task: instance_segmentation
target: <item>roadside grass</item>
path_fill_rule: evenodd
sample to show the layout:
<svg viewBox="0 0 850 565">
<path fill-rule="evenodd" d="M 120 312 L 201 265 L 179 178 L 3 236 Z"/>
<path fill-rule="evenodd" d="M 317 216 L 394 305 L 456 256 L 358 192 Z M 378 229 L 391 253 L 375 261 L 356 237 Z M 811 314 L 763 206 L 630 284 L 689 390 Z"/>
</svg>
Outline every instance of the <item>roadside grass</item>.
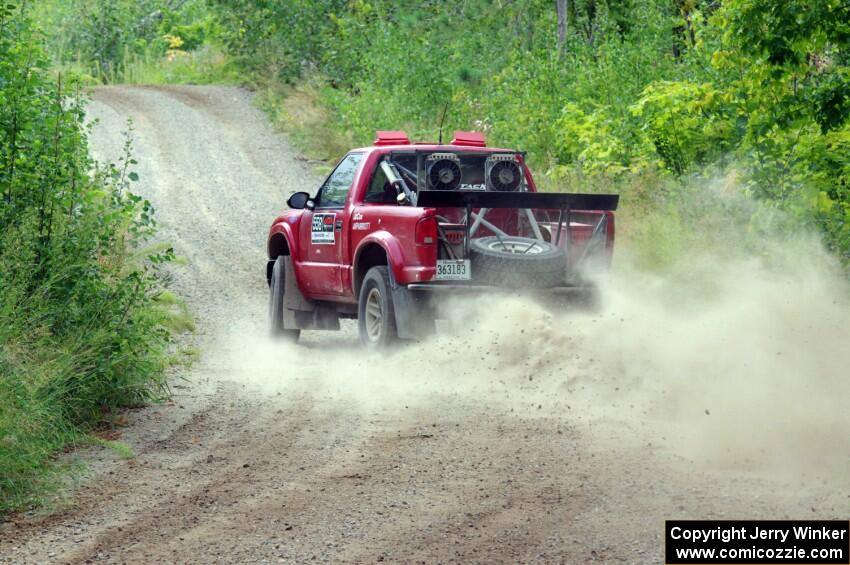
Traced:
<svg viewBox="0 0 850 565">
<path fill-rule="evenodd" d="M 50 339 L 39 340 L 40 344 L 6 341 L 0 354 L 0 516 L 9 512 L 37 508 L 61 495 L 71 475 L 83 473 L 86 466 L 69 462 L 60 455 L 77 445 L 96 445 L 108 449 L 123 459 L 134 458 L 134 451 L 123 442 L 99 436 L 93 427 L 103 421 L 122 426 L 120 410 L 166 399 L 171 395 L 165 377 L 167 367 L 188 368 L 198 359 L 198 349 L 180 344 L 173 345 L 171 352 L 153 349 L 127 382 L 115 382 L 114 376 L 98 382 L 95 367 L 103 363 L 122 363 L 117 359 L 98 359 L 100 352 L 97 342 L 105 337 L 106 331 L 92 337 L 79 336 L 73 344 L 62 344 Z M 165 291 L 163 303 L 179 308 L 179 313 L 163 312 L 157 305 L 150 313 L 174 333 L 192 331 L 194 323 L 184 302 Z M 75 407 L 81 400 L 73 396 L 89 396 L 89 407 L 81 410 Z M 109 402 L 115 403 L 115 408 L 107 407 Z"/>
<path fill-rule="evenodd" d="M 257 103 L 269 116 L 272 123 L 275 127 L 286 134 L 296 149 L 306 156 L 320 172 L 329 172 L 334 163 L 354 146 L 355 142 L 351 132 L 344 129 L 341 123 L 334 119 L 331 109 L 322 103 L 323 90 L 328 88 L 319 77 L 309 77 L 294 85 L 283 84 L 271 78 L 258 78 L 252 86 L 257 94 Z M 273 77 L 275 73 L 268 71 L 266 75 Z"/>
<path fill-rule="evenodd" d="M 20 372 L 10 372 L 8 367 L 4 367 L 0 389 L 0 495 L 0 515 L 9 511 L 39 505 L 57 490 L 66 469 L 52 461 L 54 454 L 75 438 L 75 432 L 62 418 L 58 405 L 51 403 L 49 397 L 35 394 Z M 31 367 L 31 374 L 43 374 L 46 367 Z"/>
<path fill-rule="evenodd" d="M 123 77 L 108 77 L 107 81 L 111 84 L 154 85 L 161 84 L 231 85 L 239 83 L 239 73 L 229 57 L 220 48 L 207 44 L 194 51 L 171 50 L 164 56 L 148 52 L 141 55 L 128 55 L 124 64 Z"/>
<path fill-rule="evenodd" d="M 183 346 L 172 356 L 171 361 L 172 366 L 187 369 L 191 368 L 199 359 L 201 354 L 200 350 L 198 348 L 189 346 Z"/>
<path fill-rule="evenodd" d="M 82 475 L 85 465 L 72 463 L 60 454 L 79 445 L 99 445 L 126 459 L 135 456 L 129 446 L 97 431 L 105 423 L 111 426 L 122 426 L 121 410 L 170 398 L 170 387 L 166 381 L 169 367 L 189 367 L 198 358 L 198 351 L 172 336 L 195 331 L 194 320 L 185 302 L 170 291 L 159 288 L 148 301 L 143 301 L 126 312 L 133 322 L 116 334 L 115 319 L 104 319 L 104 305 L 93 303 L 73 306 L 87 309 L 79 318 L 83 321 L 59 336 L 38 320 L 50 318 L 54 304 L 31 301 L 29 314 L 22 318 L 13 310 L 18 305 L 0 302 L 0 338 L 0 516 L 9 512 L 39 508 L 62 497 L 74 475 Z M 117 248 L 118 257 L 102 258 L 103 263 L 116 263 L 116 274 L 141 269 L 149 253 L 162 253 L 166 244 L 142 247 L 143 251 Z M 46 287 L 56 284 L 47 280 Z"/>
<path fill-rule="evenodd" d="M 49 38 L 32 23 L 25 2 L 0 4 L 0 148 L 0 154 L 11 155 L 2 175 L 3 201 L 0 205 L 0 467 L 0 517 L 10 512 L 33 509 L 60 495 L 77 467 L 61 454 L 79 444 L 98 444 L 123 457 L 133 457 L 131 448 L 113 437 L 94 436 L 104 423 L 121 426 L 123 409 L 169 399 L 168 367 L 189 365 L 198 353 L 173 339 L 175 335 L 195 329 L 187 304 L 165 289 L 169 275 L 162 267 L 176 259 L 170 246 L 150 243 L 156 228 L 151 204 L 131 191 L 137 179 L 131 139 L 127 139 L 117 163 L 97 164 L 90 158 L 81 84 L 125 81 L 125 75 L 134 82 L 222 83 L 236 76 L 228 58 L 212 46 L 185 53 L 176 48 L 159 57 L 152 49 L 133 56 L 127 49 L 121 76 L 89 71 L 93 66 L 78 59 L 62 68 L 52 67 L 44 47 Z"/>
<path fill-rule="evenodd" d="M 114 453 L 118 458 L 125 460 L 133 459 L 136 455 L 131 446 L 119 440 L 106 439 L 90 433 L 85 439 L 87 443 L 107 449 Z"/>
<path fill-rule="evenodd" d="M 162 319 L 162 324 L 174 334 L 177 334 L 195 331 L 195 324 L 192 316 L 186 303 L 170 291 L 162 291 L 155 299 L 155 304 Z"/>
<path fill-rule="evenodd" d="M 86 430 L 106 419 L 116 410 L 166 398 L 170 393 L 163 373 L 170 360 L 165 351 L 153 347 L 142 359 L 130 353 L 127 357 L 108 355 L 106 348 L 114 338 L 107 329 L 83 332 L 66 340 L 60 340 L 50 337 L 34 337 L 30 343 L 6 341 L 0 360 L 2 375 L 0 379 L 0 514 L 39 506 L 61 487 L 68 466 L 58 455 L 65 447 L 85 442 Z M 124 456 L 128 453 L 117 444 L 100 443 Z M 155 312 L 149 312 L 151 316 L 160 316 Z"/>
<path fill-rule="evenodd" d="M 119 65 L 111 69 L 100 69 L 91 62 L 86 62 L 79 55 L 68 62 L 55 66 L 53 72 L 79 77 L 81 83 L 88 86 L 107 85 L 161 85 L 172 84 L 195 85 L 233 85 L 241 83 L 239 69 L 221 48 L 207 44 L 193 51 L 171 50 L 164 55 L 152 49 L 147 49 L 142 53 L 136 53 L 126 50 Z"/>
<path fill-rule="evenodd" d="M 37 2 L 14 0 L 13 4 L 21 4 L 39 35 L 39 42 L 49 54 L 52 70 L 78 76 L 87 86 L 107 84 L 234 84 L 239 82 L 239 72 L 221 44 L 221 25 L 205 0 L 183 0 L 179 2 L 149 1 L 139 2 L 44 0 Z"/>
</svg>

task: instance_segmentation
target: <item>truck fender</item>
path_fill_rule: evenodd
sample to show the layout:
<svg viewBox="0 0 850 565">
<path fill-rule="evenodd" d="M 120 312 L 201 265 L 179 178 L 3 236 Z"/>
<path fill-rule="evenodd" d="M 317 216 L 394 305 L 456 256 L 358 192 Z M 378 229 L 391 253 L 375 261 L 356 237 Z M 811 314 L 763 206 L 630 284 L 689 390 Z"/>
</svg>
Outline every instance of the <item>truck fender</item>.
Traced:
<svg viewBox="0 0 850 565">
<path fill-rule="evenodd" d="M 269 259 L 267 263 L 267 281 L 270 282 L 272 269 L 277 256 L 282 255 L 289 255 L 293 262 L 300 260 L 300 256 L 297 244 L 296 235 L 291 225 L 283 218 L 279 218 L 271 227 L 268 238 L 267 255 Z"/>
<path fill-rule="evenodd" d="M 404 261 L 402 247 L 398 240 L 388 232 L 384 230 L 380 230 L 371 233 L 360 241 L 357 248 L 352 265 L 352 282 L 356 281 L 358 277 L 362 280 L 366 273 L 358 273 L 357 268 L 362 252 L 371 244 L 379 245 L 385 252 L 389 269 L 394 281 L 403 278 L 403 269 Z"/>
<path fill-rule="evenodd" d="M 355 270 L 362 252 L 370 245 L 379 245 L 384 251 L 386 255 L 389 269 L 390 283 L 398 335 L 402 339 L 422 339 L 434 333 L 434 322 L 425 313 L 429 305 L 423 301 L 424 297 L 418 296 L 403 285 L 398 283 L 404 264 L 401 244 L 396 238 L 386 231 L 377 231 L 364 238 L 359 245 L 354 260 Z M 365 273 L 355 272 L 353 280 L 362 279 Z"/>
<path fill-rule="evenodd" d="M 279 218 L 272 226 L 269 233 L 267 250 L 269 259 L 273 259 L 280 254 L 276 248 L 276 238 L 282 236 L 285 240 L 288 251 L 295 261 L 300 260 L 297 243 L 297 236 L 291 224 L 283 218 Z"/>
</svg>

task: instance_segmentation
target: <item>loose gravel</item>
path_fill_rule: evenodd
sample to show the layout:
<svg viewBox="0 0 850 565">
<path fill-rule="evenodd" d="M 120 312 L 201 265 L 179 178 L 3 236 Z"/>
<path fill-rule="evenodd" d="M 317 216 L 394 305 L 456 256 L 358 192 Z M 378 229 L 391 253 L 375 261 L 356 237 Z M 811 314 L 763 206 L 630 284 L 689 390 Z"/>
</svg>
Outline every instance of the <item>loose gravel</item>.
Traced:
<svg viewBox="0 0 850 565">
<path fill-rule="evenodd" d="M 200 361 L 175 376 L 173 401 L 129 412 L 121 435 L 137 455 L 126 461 L 98 448 L 78 453 L 92 471 L 48 514 L 21 514 L 0 526 L 0 563 L 269 563 L 399 563 L 659 563 L 662 559 L 664 518 L 836 517 L 846 510 L 846 500 L 828 485 L 810 490 L 744 469 L 710 470 L 668 452 L 641 434 L 639 423 L 606 422 L 582 417 L 567 388 L 541 390 L 543 369 L 526 366 L 527 350 L 482 347 L 479 339 L 460 346 L 449 337 L 420 351 L 414 345 L 386 361 L 363 358 L 351 322 L 339 333 L 306 332 L 296 349 L 266 339 L 265 239 L 267 228 L 292 191 L 315 190 L 321 179 L 253 105 L 251 93 L 234 87 L 112 87 L 95 89 L 90 115 L 97 120 L 91 145 L 101 160 L 116 159 L 130 118 L 140 179 L 138 190 L 155 204 L 162 235 L 186 261 L 172 269 L 174 291 L 186 299 L 197 320 Z M 471 356 L 482 366 L 479 374 L 467 375 Z M 577 372 L 588 365 L 570 365 L 558 370 Z"/>
</svg>

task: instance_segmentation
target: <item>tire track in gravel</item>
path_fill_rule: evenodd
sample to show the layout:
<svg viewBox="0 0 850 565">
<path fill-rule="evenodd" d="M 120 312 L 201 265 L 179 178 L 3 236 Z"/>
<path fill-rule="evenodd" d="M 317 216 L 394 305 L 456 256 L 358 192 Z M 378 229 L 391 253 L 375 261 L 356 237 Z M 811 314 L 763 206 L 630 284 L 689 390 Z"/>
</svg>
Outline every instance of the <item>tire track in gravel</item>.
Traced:
<svg viewBox="0 0 850 565">
<path fill-rule="evenodd" d="M 78 562 L 99 557 L 146 560 L 145 545 L 151 542 L 147 537 L 152 531 L 158 532 L 157 553 L 161 554 L 177 545 L 185 550 L 190 548 L 192 539 L 202 538 L 201 530 L 208 528 L 208 523 L 218 521 L 217 509 L 227 509 L 226 520 L 231 521 L 234 513 L 241 514 L 239 507 L 255 493 L 257 484 L 274 484 L 278 467 L 263 454 L 276 453 L 285 457 L 296 443 L 304 427 L 311 424 L 312 405 L 306 398 L 304 403 L 284 421 L 270 419 L 272 415 L 264 409 L 259 417 L 251 419 L 239 426 L 227 421 L 228 434 L 195 449 L 191 447 L 210 429 L 225 428 L 210 421 L 209 413 L 204 417 L 192 420 L 192 425 L 181 428 L 179 435 L 169 442 L 169 451 L 188 441 L 192 454 L 184 453 L 177 467 L 162 469 L 157 478 L 164 483 L 174 485 L 165 497 L 150 496 L 143 507 L 122 525 L 109 528 L 66 557 L 69 561 Z M 222 531 L 240 526 L 221 523 Z M 246 452 L 245 445 L 250 445 L 254 448 Z M 320 465 L 320 461 L 310 461 L 314 465 Z M 273 424 L 275 429 L 268 433 Z"/>
<path fill-rule="evenodd" d="M 744 471 L 714 472 L 665 452 L 634 423 L 593 421 L 568 406 L 592 366 L 581 360 L 562 368 L 554 407 L 540 408 L 539 376 L 551 367 L 509 343 L 501 357 L 479 341 L 445 351 L 444 360 L 422 358 L 415 347 L 401 351 L 387 363 L 363 357 L 351 322 L 339 333 L 306 332 L 296 349 L 267 342 L 264 268 L 266 228 L 292 191 L 315 190 L 320 180 L 269 125 L 246 90 L 220 87 L 112 87 L 95 89 L 90 114 L 100 120 L 92 136 L 93 151 L 104 161 L 119 156 L 127 117 L 134 121 L 135 154 L 141 179 L 136 189 L 156 206 L 161 235 L 188 263 L 171 269 L 174 291 L 185 297 L 197 318 L 200 361 L 175 376 L 173 401 L 129 412 L 122 438 L 137 454 L 127 462 L 102 449 L 84 448 L 79 453 L 92 472 L 55 514 L 20 514 L 0 526 L 0 563 L 253 563 L 258 562 L 317 563 L 430 562 L 658 563 L 661 559 L 663 518 L 834 516 L 846 510 L 846 500 L 829 485 L 807 488 Z M 481 358 L 481 375 L 451 374 L 451 363 L 462 356 Z M 559 347 L 581 348 L 580 340 Z M 421 376 L 424 365 L 435 375 Z"/>
</svg>

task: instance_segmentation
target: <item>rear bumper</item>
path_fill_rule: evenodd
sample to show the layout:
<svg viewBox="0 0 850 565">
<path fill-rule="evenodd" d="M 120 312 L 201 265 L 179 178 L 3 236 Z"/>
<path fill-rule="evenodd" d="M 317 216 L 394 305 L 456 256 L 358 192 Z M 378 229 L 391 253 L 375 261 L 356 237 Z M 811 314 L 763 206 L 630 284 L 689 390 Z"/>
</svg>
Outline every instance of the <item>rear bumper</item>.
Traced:
<svg viewBox="0 0 850 565">
<path fill-rule="evenodd" d="M 414 283 L 405 286 L 408 290 L 423 297 L 430 296 L 434 298 L 453 295 L 468 295 L 497 294 L 526 296 L 532 298 L 538 298 L 547 302 L 580 303 L 587 305 L 595 305 L 598 301 L 598 288 L 594 285 L 577 285 L 542 288 L 522 288 L 516 289 L 487 285 L 440 283 Z"/>
<path fill-rule="evenodd" d="M 545 288 L 535 288 L 515 289 L 490 285 L 463 284 L 445 283 L 413 283 L 405 286 L 411 291 L 439 293 L 448 292 L 489 292 L 518 293 L 538 293 L 567 294 L 573 292 L 586 292 L 594 287 L 591 285 L 584 285 L 580 286 L 576 285 L 551 287 Z"/>
</svg>

